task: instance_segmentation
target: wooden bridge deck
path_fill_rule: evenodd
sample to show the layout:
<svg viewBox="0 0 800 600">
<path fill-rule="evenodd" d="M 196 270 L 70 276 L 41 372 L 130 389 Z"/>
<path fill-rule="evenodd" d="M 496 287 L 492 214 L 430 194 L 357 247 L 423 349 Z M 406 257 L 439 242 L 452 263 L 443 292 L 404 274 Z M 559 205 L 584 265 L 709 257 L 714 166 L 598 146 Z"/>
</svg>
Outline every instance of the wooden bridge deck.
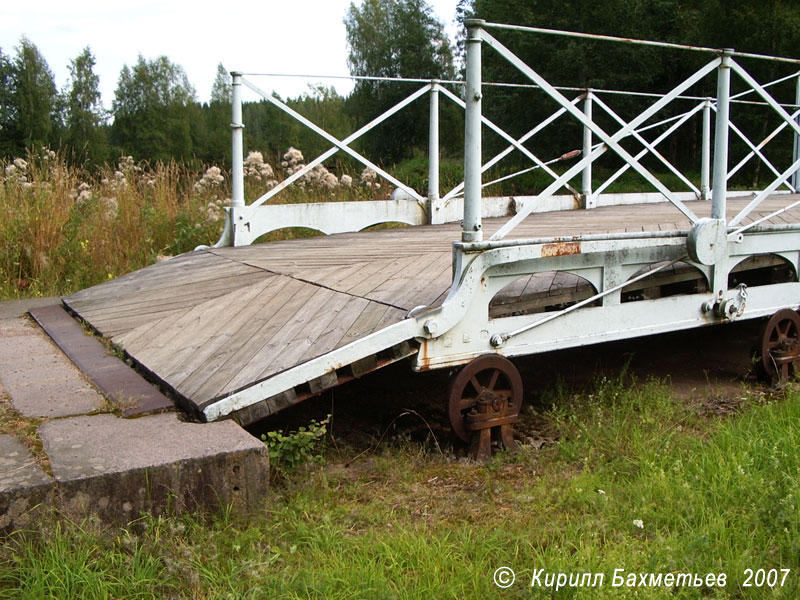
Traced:
<svg viewBox="0 0 800 600">
<path fill-rule="evenodd" d="M 185 254 L 66 297 L 63 303 L 107 338 L 119 345 L 140 365 L 189 404 L 200 409 L 214 401 L 404 319 L 411 308 L 422 305 L 433 306 L 441 304 L 451 284 L 452 242 L 460 238 L 460 226 L 452 224 L 344 234 L 234 248 L 213 249 Z M 673 206 L 664 203 L 612 207 L 530 215 L 513 233 L 514 238 L 596 233 L 688 229 L 689 223 Z M 563 295 L 576 282 L 556 276 L 533 284 L 534 292 Z M 782 194 L 766 201 L 752 220 L 787 205 L 791 198 Z M 507 219 L 486 219 L 483 224 L 487 240 Z M 800 222 L 800 209 L 773 219 L 775 223 Z M 700 216 L 709 215 L 710 203 L 690 202 L 691 209 Z M 746 204 L 746 200 L 729 200 L 729 214 Z"/>
</svg>

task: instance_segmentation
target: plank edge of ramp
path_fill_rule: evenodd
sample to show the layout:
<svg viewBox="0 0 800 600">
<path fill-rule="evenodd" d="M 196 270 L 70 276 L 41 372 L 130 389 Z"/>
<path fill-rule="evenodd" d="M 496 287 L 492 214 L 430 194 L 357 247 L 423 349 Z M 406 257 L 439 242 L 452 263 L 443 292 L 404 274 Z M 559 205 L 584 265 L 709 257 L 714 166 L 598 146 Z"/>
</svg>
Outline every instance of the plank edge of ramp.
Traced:
<svg viewBox="0 0 800 600">
<path fill-rule="evenodd" d="M 412 318 L 407 318 L 327 353 L 245 386 L 233 392 L 197 405 L 206 421 L 215 421 L 229 416 L 242 426 L 254 423 L 313 396 L 416 354 L 420 348 L 415 340 L 418 334 L 416 320 Z"/>
</svg>

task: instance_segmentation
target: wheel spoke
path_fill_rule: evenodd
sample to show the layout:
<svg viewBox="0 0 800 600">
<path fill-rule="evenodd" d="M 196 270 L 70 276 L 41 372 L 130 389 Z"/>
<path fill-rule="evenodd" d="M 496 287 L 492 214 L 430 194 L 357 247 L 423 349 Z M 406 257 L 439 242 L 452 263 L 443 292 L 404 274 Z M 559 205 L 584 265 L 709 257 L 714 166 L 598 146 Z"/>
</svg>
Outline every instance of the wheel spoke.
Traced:
<svg viewBox="0 0 800 600">
<path fill-rule="evenodd" d="M 471 377 L 470 381 L 475 391 L 479 396 L 484 389 L 484 386 L 479 382 L 477 378 L 477 374 Z"/>
<path fill-rule="evenodd" d="M 522 382 L 516 367 L 507 359 L 499 355 L 491 354 L 477 358 L 462 368 L 451 380 L 448 390 L 448 409 L 450 421 L 453 431 L 463 441 L 468 442 L 481 432 L 488 433 L 488 429 L 473 430 L 472 420 L 468 415 L 471 409 L 486 399 L 492 406 L 498 403 L 514 408 L 516 413 L 522 403 Z M 497 409 L 490 407 L 490 412 Z M 486 415 L 489 419 L 493 415 Z"/>
<path fill-rule="evenodd" d="M 788 309 L 782 309 L 774 314 L 765 324 L 762 330 L 761 345 L 761 365 L 765 373 L 772 378 L 774 383 L 783 383 L 787 381 L 796 369 L 796 364 L 800 361 L 782 362 L 787 358 L 786 353 L 796 349 L 800 335 L 800 315 L 795 311 Z"/>
<path fill-rule="evenodd" d="M 498 381 L 498 379 L 500 375 L 500 371 L 498 370 L 494 370 L 492 374 L 490 382 L 488 386 L 486 388 L 493 391 Z"/>
</svg>

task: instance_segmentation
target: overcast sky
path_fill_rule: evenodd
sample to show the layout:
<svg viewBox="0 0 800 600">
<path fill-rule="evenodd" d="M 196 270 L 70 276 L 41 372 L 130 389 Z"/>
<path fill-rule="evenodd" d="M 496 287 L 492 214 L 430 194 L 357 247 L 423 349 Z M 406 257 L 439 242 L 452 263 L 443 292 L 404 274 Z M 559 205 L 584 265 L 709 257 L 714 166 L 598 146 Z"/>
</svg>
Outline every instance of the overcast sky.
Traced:
<svg viewBox="0 0 800 600">
<path fill-rule="evenodd" d="M 265 0 L 250 2 L 191 0 L 131 0 L 124 2 L 109 0 L 34 0 L 26 2 L 10 0 L 0 2 L 0 49 L 12 57 L 23 35 L 38 47 L 54 74 L 59 91 L 68 81 L 68 65 L 88 44 L 96 59 L 95 73 L 99 76 L 103 103 L 110 109 L 121 68 L 135 65 L 140 52 L 147 60 L 163 55 L 184 68 L 201 101 L 208 101 L 218 62 L 228 69 L 249 72 L 348 75 L 344 17 L 351 0 Z M 335 86 L 342 95 L 352 88 L 350 81 L 259 78 L 256 83 L 267 91 L 274 90 L 284 97 L 294 97 L 306 91 L 308 83 L 324 83 Z M 455 35 L 454 16 L 458 0 L 427 0 L 453 40 Z"/>
</svg>

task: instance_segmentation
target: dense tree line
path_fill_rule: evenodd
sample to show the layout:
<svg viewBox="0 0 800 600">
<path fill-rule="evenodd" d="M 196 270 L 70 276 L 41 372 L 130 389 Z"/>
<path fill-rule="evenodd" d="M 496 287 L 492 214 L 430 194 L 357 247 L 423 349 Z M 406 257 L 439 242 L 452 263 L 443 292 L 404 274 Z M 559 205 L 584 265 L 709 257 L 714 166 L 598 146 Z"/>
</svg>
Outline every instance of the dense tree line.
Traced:
<svg viewBox="0 0 800 600">
<path fill-rule="evenodd" d="M 64 151 L 73 162 L 89 166 L 112 162 L 122 154 L 153 161 L 174 159 L 197 164 L 230 165 L 230 78 L 220 64 L 209 102 L 200 103 L 183 69 L 164 56 L 148 59 L 142 56 L 121 70 L 109 112 L 102 105 L 94 55 L 88 46 L 69 63 L 69 80 L 64 90 L 57 90 L 51 69 L 32 41 L 23 38 L 11 54 L 0 49 L 0 156 L 22 156 L 27 149 L 45 146 Z M 800 5 L 786 0 L 618 0 L 590 3 L 574 0 L 460 0 L 458 19 L 474 16 L 490 21 L 614 35 L 788 56 L 794 56 L 800 46 Z M 464 42 L 453 49 L 425 0 L 364 0 L 351 4 L 344 17 L 351 75 L 447 80 L 459 77 Z M 566 86 L 621 89 L 664 93 L 711 57 L 702 54 L 502 31 L 496 36 L 551 82 Z M 423 84 L 357 80 L 353 93 L 343 98 L 331 88 L 316 87 L 286 103 L 340 139 L 386 110 Z M 330 145 L 266 101 L 245 103 L 244 112 L 246 148 L 261 151 L 274 162 L 291 146 L 301 147 L 306 156 L 316 156 Z M 354 146 L 375 161 L 387 165 L 427 152 L 427 98 L 422 98 L 357 142 Z M 487 87 L 483 106 L 487 115 L 513 133 L 521 134 L 556 108 L 552 102 L 526 89 Z M 555 156 L 579 145 L 580 128 L 565 121 L 536 137 L 536 150 L 542 157 Z M 463 137 L 463 119 L 459 108 L 444 99 L 441 105 L 443 154 L 459 155 Z M 676 162 L 694 163 L 699 152 L 699 121 L 672 139 L 665 152 Z M 769 131 L 775 120 L 747 105 L 736 105 L 736 123 L 756 138 Z M 489 49 L 484 50 L 484 81 L 520 82 L 525 79 Z M 792 71 L 796 66 L 753 60 L 744 65 L 762 82 Z M 612 103 L 624 118 L 630 118 L 652 100 L 618 95 Z M 708 78 L 689 91 L 698 97 L 715 95 L 714 78 Z M 785 100 L 794 96 L 794 81 L 773 88 Z M 487 148 L 504 145 L 487 133 Z M 676 104 L 673 113 L 687 109 Z"/>
<path fill-rule="evenodd" d="M 0 51 L 0 157 L 24 156 L 27 150 L 47 147 L 63 151 L 72 163 L 93 167 L 115 161 L 120 155 L 132 155 L 136 160 L 166 161 L 172 159 L 200 164 L 230 164 L 230 77 L 220 64 L 209 102 L 200 103 L 183 69 L 164 56 L 149 60 L 140 55 L 134 65 L 122 67 L 110 112 L 105 110 L 100 97 L 98 76 L 94 72 L 95 58 L 88 46 L 69 65 L 70 80 L 64 90 L 57 90 L 52 72 L 33 42 L 23 37 L 13 56 Z M 320 152 L 329 147 L 325 142 L 267 102 L 255 102 L 244 105 L 248 147 L 264 151 L 276 157 L 292 145 Z M 286 100 L 289 104 L 336 135 L 346 136 L 353 120 L 344 109 L 344 99 L 328 88 L 316 88 L 298 98 Z"/>
<path fill-rule="evenodd" d="M 789 0 L 612 0 L 590 3 L 574 0 L 527 0 L 519 3 L 502 0 L 460 0 L 459 20 L 474 16 L 487 21 L 659 41 L 712 48 L 733 48 L 740 51 L 796 58 L 800 44 L 800 4 Z M 548 35 L 492 30 L 492 34 L 553 84 L 586 88 L 665 93 L 715 56 L 707 53 L 637 46 Z M 483 111 L 519 135 L 552 113 L 557 106 L 541 93 L 511 88 L 486 88 Z M 663 147 L 672 161 L 695 169 L 698 163 L 701 119 L 695 119 L 691 126 L 682 129 Z M 732 120 L 758 143 L 778 122 L 776 114 L 758 107 L 738 103 L 731 111 Z M 538 140 L 544 156 L 555 156 L 579 146 L 580 130 L 578 124 L 564 119 L 557 128 L 548 128 Z M 516 69 L 490 49 L 483 49 L 483 81 L 528 82 Z M 762 84 L 798 71 L 797 65 L 742 58 L 737 60 Z M 654 101 L 646 98 L 607 95 L 601 97 L 628 120 Z M 692 87 L 687 94 L 699 97 L 716 97 L 716 78 L 713 74 Z M 795 79 L 770 89 L 782 102 L 794 102 Z M 660 116 L 665 117 L 688 110 L 691 102 L 677 102 Z M 733 94 L 746 90 L 737 76 L 732 77 Z M 615 131 L 618 126 L 607 118 L 603 124 L 607 131 Z M 782 145 L 778 153 L 791 153 L 791 143 Z M 743 146 L 733 134 L 731 140 L 741 154 Z"/>
<path fill-rule="evenodd" d="M 23 37 L 12 56 L 0 50 L 0 153 L 9 158 L 43 146 L 64 151 L 73 162 L 90 166 L 114 161 L 119 155 L 131 155 L 138 160 L 164 161 L 171 159 L 199 163 L 230 164 L 230 78 L 220 64 L 209 102 L 201 104 L 183 69 L 164 56 L 148 59 L 140 55 L 134 65 L 122 67 L 110 111 L 103 109 L 97 76 L 94 72 L 95 58 L 89 47 L 69 63 L 70 78 L 64 90 L 57 90 L 52 72 L 33 42 Z M 423 0 L 366 0 L 361 7 L 352 6 L 345 16 L 352 74 L 446 79 L 453 77 L 453 56 L 442 26 Z M 298 98 L 284 99 L 288 105 L 341 139 L 413 91 L 420 85 L 359 81 L 352 95 L 344 99 L 331 88 L 316 86 Z M 245 147 L 261 151 L 274 162 L 291 146 L 299 147 L 309 157 L 327 150 L 330 144 L 266 101 L 244 103 Z M 384 165 L 409 157 L 427 144 L 427 103 L 424 99 L 356 142 L 356 148 Z M 453 125 L 452 148 L 457 151 L 461 134 L 457 113 L 452 107 L 445 110 Z"/>
</svg>

